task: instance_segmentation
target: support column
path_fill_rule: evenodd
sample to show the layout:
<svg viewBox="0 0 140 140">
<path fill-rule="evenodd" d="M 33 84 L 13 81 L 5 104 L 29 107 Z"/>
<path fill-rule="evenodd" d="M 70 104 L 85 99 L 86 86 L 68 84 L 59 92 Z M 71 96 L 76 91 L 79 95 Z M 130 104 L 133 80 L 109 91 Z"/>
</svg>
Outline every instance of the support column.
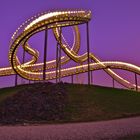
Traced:
<svg viewBox="0 0 140 140">
<path fill-rule="evenodd" d="M 138 83 L 137 78 L 137 74 L 135 72 L 135 79 L 136 91 L 138 91 Z"/>
<path fill-rule="evenodd" d="M 47 50 L 47 41 L 48 33 L 48 29 L 46 25 L 45 34 L 44 47 L 44 60 L 43 73 L 43 81 L 47 80 L 46 79 L 46 64 Z"/>
<path fill-rule="evenodd" d="M 61 80 L 61 33 L 62 31 L 60 26 L 59 37 L 60 41 L 59 48 L 59 83 Z"/>
<path fill-rule="evenodd" d="M 74 77 L 73 76 L 75 75 L 71 75 L 71 82 L 73 85 Z"/>
<path fill-rule="evenodd" d="M 58 54 L 59 56 L 58 52 L 59 54 L 58 49 L 59 43 L 57 41 L 56 50 L 56 83 L 58 83 L 58 61 L 59 63 L 58 59 Z"/>
<path fill-rule="evenodd" d="M 61 80 L 61 28 L 59 28 L 59 38 L 60 44 L 57 40 L 56 53 L 56 83 L 60 82 Z"/>
<path fill-rule="evenodd" d="M 93 72 L 91 71 L 90 75 L 91 73 L 91 84 L 93 84 Z"/>
<path fill-rule="evenodd" d="M 93 84 L 93 71 L 91 71 L 91 84 Z M 91 62 L 92 64 L 92 59 Z"/>
<path fill-rule="evenodd" d="M 90 85 L 90 59 L 89 54 L 90 50 L 89 45 L 89 25 L 87 21 L 86 25 L 87 35 L 87 48 L 88 60 L 87 58 L 88 66 L 88 85 Z"/>
<path fill-rule="evenodd" d="M 23 55 L 22 62 L 24 65 L 25 61 L 25 51 L 23 47 Z M 26 84 L 24 82 L 24 78 L 22 78 L 22 84 Z M 24 43 L 24 45 L 25 45 L 25 44 Z"/>
<path fill-rule="evenodd" d="M 112 78 L 113 88 L 115 88 L 115 82 L 114 78 Z"/>
<path fill-rule="evenodd" d="M 19 75 L 15 74 L 15 85 L 16 87 L 18 83 L 17 79 L 18 81 L 18 76 Z"/>
</svg>

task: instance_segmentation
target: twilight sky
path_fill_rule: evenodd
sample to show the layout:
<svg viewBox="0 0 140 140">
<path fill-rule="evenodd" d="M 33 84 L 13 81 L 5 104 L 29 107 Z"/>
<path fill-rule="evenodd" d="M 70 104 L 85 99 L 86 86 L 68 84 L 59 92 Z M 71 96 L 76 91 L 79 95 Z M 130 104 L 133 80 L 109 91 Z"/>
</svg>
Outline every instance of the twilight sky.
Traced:
<svg viewBox="0 0 140 140">
<path fill-rule="evenodd" d="M 22 0 L 24 1 L 14 0 L 11 1 L 7 0 L 0 0 L 0 15 L 1 19 L 0 24 L 0 67 L 9 66 L 8 58 L 9 42 L 11 37 L 13 33 L 19 26 L 21 24 L 26 20 L 35 14 L 54 9 L 88 9 L 92 11 L 92 19 L 89 24 L 90 28 L 90 49 L 96 56 L 102 60 L 116 60 L 128 62 L 139 65 L 140 66 L 139 58 L 140 46 L 140 1 L 138 0 L 40 0 Z M 94 84 L 102 85 L 107 86 L 111 86 L 112 79 L 104 72 L 102 70 L 93 72 Z M 9 86 L 14 86 L 14 76 L 10 76 L 6 77 L 0 77 L 0 87 Z M 80 27 L 82 35 L 81 38 L 82 38 L 81 47 L 82 47 L 81 52 L 85 53 L 85 43 L 86 39 L 85 32 L 85 26 L 83 25 Z M 120 73 L 123 76 L 127 78 L 133 82 L 134 80 L 134 74 L 125 71 L 117 70 L 116 72 Z M 56 49 L 51 47 L 54 45 L 55 47 L 55 42 L 53 45 L 53 37 L 49 37 L 50 54 L 48 60 L 54 58 L 52 51 Z M 39 46 L 39 50 L 43 49 L 43 44 L 40 38 L 42 38 L 42 34 L 40 34 L 41 37 L 36 38 L 35 42 L 33 47 Z M 70 35 L 64 31 L 66 36 Z M 119 86 L 117 83 L 115 83 L 116 87 Z M 69 42 L 72 41 L 67 37 Z M 86 77 L 85 73 L 82 77 Z M 139 77 L 138 77 L 140 82 L 140 75 Z M 19 83 L 22 81 L 19 79 Z M 71 80 L 67 78 L 66 80 Z"/>
</svg>

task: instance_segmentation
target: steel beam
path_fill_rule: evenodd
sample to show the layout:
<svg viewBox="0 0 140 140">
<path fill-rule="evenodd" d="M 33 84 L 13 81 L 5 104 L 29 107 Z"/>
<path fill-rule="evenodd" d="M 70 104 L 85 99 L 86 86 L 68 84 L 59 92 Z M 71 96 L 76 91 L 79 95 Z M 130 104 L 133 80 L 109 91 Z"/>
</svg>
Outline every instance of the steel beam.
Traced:
<svg viewBox="0 0 140 140">
<path fill-rule="evenodd" d="M 44 46 L 44 60 L 43 73 L 43 81 L 47 80 L 46 79 L 46 64 L 47 50 L 47 43 L 48 33 L 48 29 L 46 25 L 45 33 Z"/>
</svg>

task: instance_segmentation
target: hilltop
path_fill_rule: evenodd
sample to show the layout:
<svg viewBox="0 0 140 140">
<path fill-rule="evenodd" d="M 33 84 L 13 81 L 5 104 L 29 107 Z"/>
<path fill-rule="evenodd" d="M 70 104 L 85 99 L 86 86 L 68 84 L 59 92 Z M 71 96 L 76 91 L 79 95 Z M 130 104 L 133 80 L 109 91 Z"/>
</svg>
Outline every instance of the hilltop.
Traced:
<svg viewBox="0 0 140 140">
<path fill-rule="evenodd" d="M 114 119 L 135 116 L 140 116 L 140 94 L 137 92 L 128 90 L 97 86 L 92 85 L 88 86 L 89 85 L 74 84 L 62 83 L 56 84 L 48 82 L 46 83 L 36 83 L 28 85 L 21 85 L 14 87 L 4 88 L 0 89 L 0 124 L 14 124 L 21 123 L 19 124 L 28 123 L 55 123 L 74 122 L 78 122 L 97 121 Z"/>
</svg>

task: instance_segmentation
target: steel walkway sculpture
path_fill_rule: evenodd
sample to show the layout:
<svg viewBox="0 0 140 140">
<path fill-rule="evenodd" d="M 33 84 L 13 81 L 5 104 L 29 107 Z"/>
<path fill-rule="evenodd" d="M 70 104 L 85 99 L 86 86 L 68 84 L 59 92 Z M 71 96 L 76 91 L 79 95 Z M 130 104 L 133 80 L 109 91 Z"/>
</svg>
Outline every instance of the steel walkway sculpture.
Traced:
<svg viewBox="0 0 140 140">
<path fill-rule="evenodd" d="M 140 67 L 132 64 L 123 62 L 115 61 L 102 61 L 99 59 L 92 53 L 87 52 L 82 55 L 79 55 L 78 52 L 80 48 L 80 34 L 78 26 L 80 24 L 88 23 L 91 18 L 91 11 L 81 10 L 72 10 L 68 11 L 66 10 L 64 11 L 56 11 L 45 13 L 40 14 L 29 19 L 19 27 L 13 35 L 11 39 L 9 55 L 9 60 L 11 64 L 11 67 L 0 68 L 0 76 L 5 76 L 17 73 L 17 74 L 26 79 L 33 80 L 49 80 L 58 78 L 58 76 L 63 77 L 97 70 L 102 69 L 108 74 L 115 80 L 122 85 L 130 89 L 135 89 L 137 86 L 137 90 L 140 90 L 140 86 L 138 86 L 130 82 L 120 76 L 111 69 L 120 69 L 125 70 L 136 73 L 136 74 L 140 74 Z M 46 31 L 52 29 L 55 37 L 61 49 L 65 52 L 66 56 L 62 56 L 60 60 L 62 66 L 72 60 L 81 65 L 59 70 L 58 69 L 54 70 L 57 66 L 57 60 L 48 61 L 46 62 L 44 58 L 44 63 L 36 63 L 39 56 L 39 52 L 29 46 L 28 40 L 35 34 L 44 30 Z M 73 28 L 74 41 L 73 46 L 69 46 L 66 40 L 61 31 L 61 27 L 72 26 Z M 24 51 L 31 55 L 33 57 L 30 61 L 23 63 L 20 62 L 17 56 L 17 51 L 19 47 L 23 47 Z M 88 61 L 88 64 L 83 64 L 83 63 Z"/>
</svg>

